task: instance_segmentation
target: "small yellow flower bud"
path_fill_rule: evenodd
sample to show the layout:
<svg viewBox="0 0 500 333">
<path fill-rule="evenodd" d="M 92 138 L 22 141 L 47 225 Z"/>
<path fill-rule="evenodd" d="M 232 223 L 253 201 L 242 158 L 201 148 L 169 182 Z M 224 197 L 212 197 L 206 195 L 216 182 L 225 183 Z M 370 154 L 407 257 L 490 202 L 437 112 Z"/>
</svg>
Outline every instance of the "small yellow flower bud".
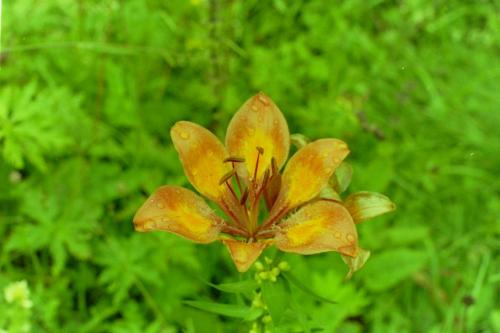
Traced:
<svg viewBox="0 0 500 333">
<path fill-rule="evenodd" d="M 250 331 L 248 332 L 251 333 L 259 333 L 259 328 L 256 322 L 254 322 Z"/>
<path fill-rule="evenodd" d="M 278 266 L 281 271 L 287 271 L 291 268 L 290 267 L 289 263 L 285 261 L 281 261 Z"/>
<path fill-rule="evenodd" d="M 280 269 L 278 267 L 274 267 L 271 271 L 271 273 L 270 271 L 271 275 L 276 277 L 279 276 L 280 272 Z"/>
<path fill-rule="evenodd" d="M 262 320 L 263 323 L 266 324 L 270 323 L 272 321 L 272 317 L 269 315 L 267 315 L 263 317 Z"/>
<path fill-rule="evenodd" d="M 259 276 L 262 280 L 266 280 L 270 278 L 270 275 L 268 271 L 263 271 L 265 272 L 261 272 L 260 271 Z"/>
<path fill-rule="evenodd" d="M 262 262 L 258 261 L 255 264 L 255 268 L 259 271 L 263 271 L 264 269 L 264 264 L 263 266 Z"/>
</svg>

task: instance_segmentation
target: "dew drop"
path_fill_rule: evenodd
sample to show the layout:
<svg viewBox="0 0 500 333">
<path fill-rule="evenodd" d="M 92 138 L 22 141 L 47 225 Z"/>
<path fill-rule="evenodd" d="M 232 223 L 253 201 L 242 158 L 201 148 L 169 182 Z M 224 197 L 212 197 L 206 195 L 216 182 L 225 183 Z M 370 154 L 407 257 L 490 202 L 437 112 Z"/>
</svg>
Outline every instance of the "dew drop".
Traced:
<svg viewBox="0 0 500 333">
<path fill-rule="evenodd" d="M 259 94 L 258 98 L 261 103 L 265 105 L 269 105 L 269 102 L 267 98 L 263 95 Z"/>
<path fill-rule="evenodd" d="M 334 238 L 340 239 L 341 237 L 341 232 L 337 232 L 339 231 L 335 232 L 334 236 L 336 237 Z"/>
<path fill-rule="evenodd" d="M 180 131 L 180 137 L 185 140 L 188 139 L 189 139 L 190 136 L 188 132 L 186 132 L 182 131 L 181 133 Z"/>
<path fill-rule="evenodd" d="M 251 110 L 252 110 L 256 112 L 260 109 L 256 106 L 258 105 L 252 104 L 251 106 Z"/>
<path fill-rule="evenodd" d="M 158 202 L 156 205 L 157 208 L 161 209 L 165 208 L 165 206 L 163 202 Z"/>
<path fill-rule="evenodd" d="M 338 148 L 342 149 L 346 149 L 347 148 L 347 144 L 342 142 L 343 143 L 339 143 L 338 146 Z"/>
<path fill-rule="evenodd" d="M 353 235 L 349 233 L 346 235 L 346 240 L 349 242 L 353 242 L 355 238 L 354 235 Z"/>
</svg>

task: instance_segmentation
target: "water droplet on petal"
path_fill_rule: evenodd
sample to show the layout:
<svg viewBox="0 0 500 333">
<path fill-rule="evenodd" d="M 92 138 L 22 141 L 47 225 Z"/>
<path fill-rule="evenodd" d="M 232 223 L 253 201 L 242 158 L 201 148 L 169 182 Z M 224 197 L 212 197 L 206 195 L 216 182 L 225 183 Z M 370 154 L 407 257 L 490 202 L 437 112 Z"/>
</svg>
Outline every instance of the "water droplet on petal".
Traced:
<svg viewBox="0 0 500 333">
<path fill-rule="evenodd" d="M 340 233 L 342 232 L 337 231 L 338 232 L 335 232 L 334 236 L 336 237 L 334 238 L 340 239 L 342 234 Z"/>
<path fill-rule="evenodd" d="M 347 144 L 343 142 L 342 142 L 338 144 L 338 147 L 341 149 L 345 149 L 347 148 Z"/>
<path fill-rule="evenodd" d="M 187 140 L 185 139 L 189 139 L 190 136 L 188 132 L 182 131 L 181 133 L 180 131 L 180 136 L 181 138 Z"/>
<path fill-rule="evenodd" d="M 265 105 L 269 105 L 269 101 L 268 100 L 264 95 L 260 94 L 259 94 L 258 98 L 261 103 Z"/>
<path fill-rule="evenodd" d="M 163 202 L 159 202 L 156 204 L 157 208 L 161 209 L 165 208 L 165 204 Z"/>
<path fill-rule="evenodd" d="M 258 111 L 259 110 L 257 106 L 258 105 L 253 104 L 252 103 L 251 108 L 253 111 Z"/>
<path fill-rule="evenodd" d="M 346 235 L 346 240 L 349 242 L 353 242 L 355 239 L 354 235 L 349 233 Z"/>
</svg>

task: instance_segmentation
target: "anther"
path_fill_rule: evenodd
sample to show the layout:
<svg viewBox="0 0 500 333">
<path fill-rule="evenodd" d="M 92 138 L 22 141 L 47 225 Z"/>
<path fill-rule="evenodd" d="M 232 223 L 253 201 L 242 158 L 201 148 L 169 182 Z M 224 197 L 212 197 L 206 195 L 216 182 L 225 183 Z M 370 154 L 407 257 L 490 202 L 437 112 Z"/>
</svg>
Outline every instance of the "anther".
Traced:
<svg viewBox="0 0 500 333">
<path fill-rule="evenodd" d="M 224 161 L 224 163 L 229 163 L 227 162 L 236 163 L 240 163 L 245 162 L 245 159 L 243 158 L 233 156 L 226 158 Z"/>
<path fill-rule="evenodd" d="M 223 176 L 221 178 L 219 181 L 219 185 L 221 185 L 226 182 L 231 178 L 233 177 L 237 170 L 233 169 L 227 173 Z"/>
<path fill-rule="evenodd" d="M 264 153 L 264 149 L 262 147 L 258 146 L 256 148 L 260 155 L 263 155 Z"/>
</svg>

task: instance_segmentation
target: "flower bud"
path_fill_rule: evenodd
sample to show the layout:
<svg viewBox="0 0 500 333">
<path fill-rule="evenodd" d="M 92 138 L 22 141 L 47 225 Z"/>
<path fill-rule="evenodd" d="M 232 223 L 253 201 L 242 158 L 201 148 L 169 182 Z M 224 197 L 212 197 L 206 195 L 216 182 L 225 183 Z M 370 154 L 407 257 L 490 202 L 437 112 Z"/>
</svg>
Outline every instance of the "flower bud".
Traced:
<svg viewBox="0 0 500 333">
<path fill-rule="evenodd" d="M 281 261 L 278 266 L 278 268 L 282 271 L 287 271 L 291 268 L 290 267 L 289 263 L 285 261 Z"/>
<path fill-rule="evenodd" d="M 262 262 L 258 261 L 255 264 L 255 268 L 259 271 L 263 271 L 264 269 L 264 264 L 263 266 Z"/>
</svg>

